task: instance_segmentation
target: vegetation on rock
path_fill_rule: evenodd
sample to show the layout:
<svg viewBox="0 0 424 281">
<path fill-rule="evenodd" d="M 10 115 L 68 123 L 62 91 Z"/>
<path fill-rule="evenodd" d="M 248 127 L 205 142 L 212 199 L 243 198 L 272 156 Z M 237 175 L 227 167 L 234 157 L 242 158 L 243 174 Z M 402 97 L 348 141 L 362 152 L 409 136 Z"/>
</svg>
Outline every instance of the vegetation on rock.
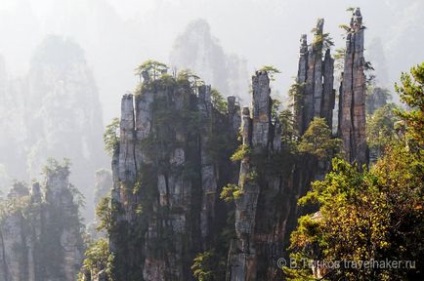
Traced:
<svg viewBox="0 0 424 281">
<path fill-rule="evenodd" d="M 405 139 L 400 138 L 390 138 L 394 122 L 389 118 L 388 123 L 373 126 L 384 130 L 388 125 L 390 132 L 385 154 L 370 170 L 360 171 L 357 167 L 339 159 L 333 159 L 333 170 L 321 181 L 314 182 L 311 192 L 300 200 L 300 204 L 311 202 L 320 206 L 318 213 L 307 215 L 299 219 L 299 227 L 292 233 L 291 244 L 291 259 L 301 266 L 293 268 L 288 267 L 284 268 L 287 280 L 303 280 L 317 278 L 324 280 L 398 280 L 418 280 L 423 278 L 422 268 L 424 263 L 424 246 L 422 239 L 424 232 L 423 184 L 424 168 L 422 146 L 424 139 L 424 131 L 422 125 L 424 92 L 420 80 L 419 73 L 424 73 L 424 64 L 411 69 L 411 74 L 402 74 L 401 83 L 396 90 L 402 94 L 400 99 L 413 109 L 409 111 L 398 111 L 398 116 L 407 124 L 404 138 L 409 138 L 409 147 L 405 146 Z M 353 266 L 366 262 L 369 266 Z M 390 266 L 389 262 L 398 264 L 398 266 Z M 388 109 L 383 107 L 380 112 Z M 382 115 L 377 109 L 376 114 Z"/>
</svg>

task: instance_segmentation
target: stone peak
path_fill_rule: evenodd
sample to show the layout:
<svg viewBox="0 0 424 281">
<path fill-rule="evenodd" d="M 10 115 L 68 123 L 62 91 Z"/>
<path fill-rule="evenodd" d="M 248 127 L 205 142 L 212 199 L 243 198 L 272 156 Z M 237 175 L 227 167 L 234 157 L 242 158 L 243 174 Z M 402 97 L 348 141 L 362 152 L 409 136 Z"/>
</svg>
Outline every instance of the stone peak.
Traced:
<svg viewBox="0 0 424 281">
<path fill-rule="evenodd" d="M 355 31 L 360 30 L 358 29 L 362 28 L 362 20 L 363 18 L 359 7 L 357 7 L 353 12 L 350 24 L 351 28 Z"/>
<path fill-rule="evenodd" d="M 318 18 L 317 20 L 316 31 L 322 33 L 323 31 L 324 22 L 324 18 Z"/>
<path fill-rule="evenodd" d="M 307 53 L 308 47 L 307 39 L 307 35 L 306 34 L 302 34 L 300 40 L 301 44 L 300 49 L 300 53 L 301 55 Z"/>
<path fill-rule="evenodd" d="M 255 72 L 255 76 L 252 77 L 259 77 L 257 78 L 264 77 L 266 76 L 268 79 L 268 72 L 265 70 L 258 70 Z"/>
</svg>

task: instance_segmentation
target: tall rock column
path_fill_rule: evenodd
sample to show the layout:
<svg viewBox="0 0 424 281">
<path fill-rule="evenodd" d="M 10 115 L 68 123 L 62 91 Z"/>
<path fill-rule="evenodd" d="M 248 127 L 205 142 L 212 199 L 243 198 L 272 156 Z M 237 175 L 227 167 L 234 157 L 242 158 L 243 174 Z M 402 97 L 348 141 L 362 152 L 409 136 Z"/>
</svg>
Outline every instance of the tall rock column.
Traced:
<svg viewBox="0 0 424 281">
<path fill-rule="evenodd" d="M 124 207 L 127 211 L 126 213 L 128 221 L 132 221 L 134 216 L 134 202 L 130 199 L 133 199 L 131 187 L 137 181 L 137 170 L 135 152 L 135 144 L 136 140 L 135 129 L 134 99 L 132 94 L 127 94 L 122 97 L 121 110 L 120 133 L 119 158 L 118 162 L 119 166 L 119 179 L 123 187 L 120 191 L 121 191 L 120 195 L 124 203 Z"/>
<path fill-rule="evenodd" d="M 112 223 L 109 231 L 110 249 L 114 256 L 112 275 L 117 280 L 175 281 L 192 279 L 191 266 L 195 257 L 205 251 L 209 251 L 221 232 L 226 213 L 219 209 L 219 188 L 233 175 L 222 167 L 230 166 L 230 154 L 224 146 L 236 146 L 236 137 L 229 122 L 238 120 L 218 111 L 213 105 L 210 86 L 193 86 L 188 79 L 177 79 L 166 76 L 153 80 L 145 81 L 134 95 L 125 95 L 122 99 L 119 143 L 116 146 L 112 162 L 113 179 L 112 204 Z M 235 103 L 231 110 L 237 112 Z"/>
<path fill-rule="evenodd" d="M 325 118 L 331 130 L 332 126 L 333 115 L 333 111 L 335 104 L 335 90 L 333 89 L 334 79 L 334 60 L 331 56 L 330 49 L 326 49 L 323 65 L 323 93 L 322 104 L 321 117 Z"/>
<path fill-rule="evenodd" d="M 253 94 L 252 101 L 252 113 L 247 106 L 242 109 L 242 123 L 241 127 L 242 147 L 245 152 L 241 161 L 238 185 L 238 194 L 235 199 L 235 224 L 236 238 L 232 242 L 229 257 L 229 269 L 227 279 L 232 281 L 261 280 L 274 280 L 277 269 L 268 249 L 273 248 L 278 242 L 282 243 L 286 234 L 284 225 L 287 221 L 285 207 L 276 203 L 281 197 L 284 183 L 279 168 L 272 166 L 274 157 L 281 156 L 281 125 L 277 122 L 271 122 L 271 101 L 268 74 L 260 70 L 252 79 Z"/>
<path fill-rule="evenodd" d="M 243 193 L 241 197 L 236 200 L 235 227 L 237 239 L 232 242 L 230 253 L 230 277 L 232 281 L 256 280 L 256 254 L 254 240 L 254 233 L 256 212 L 256 208 L 259 195 L 259 185 L 255 182 L 250 180 L 249 176 L 254 170 L 250 163 L 250 159 L 247 155 L 241 162 L 240 167 L 240 174 L 238 184 Z M 242 119 L 241 132 L 243 145 L 246 149 L 250 149 L 252 140 L 252 120 L 250 117 L 250 111 L 248 107 L 244 107 L 242 111 Z"/>
<path fill-rule="evenodd" d="M 66 164 L 62 166 L 54 161 L 45 168 L 45 181 L 40 192 L 40 183 L 34 183 L 30 191 L 24 183 L 15 183 L 6 198 L 0 198 L 0 205 L 9 207 L 4 208 L 0 221 L 0 281 L 43 281 L 76 280 L 79 269 L 82 263 L 84 246 L 81 230 L 82 225 L 79 216 L 78 205 L 74 187 L 69 182 L 69 168 Z"/>
<path fill-rule="evenodd" d="M 202 195 L 202 207 L 200 216 L 201 222 L 200 227 L 203 241 L 207 242 L 210 232 L 209 226 L 211 225 L 211 222 L 215 216 L 215 204 L 217 196 L 217 180 L 215 166 L 208 152 L 207 145 L 208 147 L 209 137 L 212 132 L 212 114 L 211 91 L 211 87 L 207 85 L 203 85 L 198 88 L 199 97 L 198 108 L 200 115 L 202 126 L 201 130 L 203 131 L 200 137 L 200 153 L 201 175 L 201 185 L 203 190 Z"/>
<path fill-rule="evenodd" d="M 350 30 L 347 36 L 345 61 L 344 64 L 343 83 L 341 88 L 339 106 L 340 106 L 339 119 L 339 133 L 343 143 L 344 150 L 347 160 L 361 164 L 367 163 L 367 148 L 365 132 L 365 100 L 366 80 L 364 72 L 365 63 L 364 54 L 364 28 L 362 25 L 362 17 L 359 7 L 353 13 L 350 25 Z"/>
<path fill-rule="evenodd" d="M 83 258 L 83 242 L 80 230 L 80 226 L 78 208 L 78 204 L 75 203 L 73 187 L 69 182 L 70 171 L 68 166 L 64 166 L 56 165 L 46 171 L 45 187 L 46 191 L 45 195 L 47 206 L 44 210 L 45 219 L 41 222 L 41 240 L 45 245 L 49 245 L 44 248 L 43 257 L 46 263 L 49 255 L 54 262 L 49 262 L 47 267 L 50 272 L 40 279 L 53 281 L 58 280 L 75 280 Z M 33 199 L 37 199 L 37 191 L 33 194 Z M 37 262 L 38 257 L 34 257 L 34 261 Z"/>
<path fill-rule="evenodd" d="M 304 120 L 307 118 L 306 114 L 305 105 L 306 100 L 305 93 L 306 95 L 305 86 L 307 81 L 308 59 L 308 52 L 307 35 L 303 33 L 300 40 L 301 44 L 300 49 L 300 54 L 298 68 L 298 73 L 297 77 L 296 82 L 298 86 L 297 89 L 298 93 L 293 97 L 294 109 L 294 114 L 298 128 L 299 133 L 303 134 L 307 127 L 307 122 Z"/>
<path fill-rule="evenodd" d="M 313 116 L 315 117 L 321 115 L 321 107 L 323 95 L 322 88 L 322 64 L 323 66 L 322 57 L 323 43 L 323 39 L 314 39 L 317 41 L 310 45 L 311 50 L 309 53 L 309 67 L 308 71 L 309 77 L 307 86 L 313 86 Z M 323 31 L 324 19 L 318 19 L 315 34 L 317 36 L 323 36 Z"/>
<path fill-rule="evenodd" d="M 298 128 L 299 134 L 302 135 L 306 130 L 314 117 L 321 117 L 326 119 L 328 125 L 332 127 L 332 113 L 334 106 L 335 94 L 333 88 L 333 82 L 334 60 L 331 56 L 330 49 L 326 49 L 323 60 L 323 51 L 326 44 L 326 34 L 323 33 L 324 19 L 318 19 L 314 35 L 314 41 L 308 45 L 306 35 L 301 36 L 300 56 L 299 58 L 298 73 L 296 81 L 298 91 L 294 97 L 294 114 Z"/>
<path fill-rule="evenodd" d="M 241 117 L 240 106 L 237 104 L 235 96 L 231 96 L 227 97 L 228 110 L 229 118 L 229 123 L 231 126 L 232 130 L 236 133 L 240 129 L 241 123 Z"/>
<path fill-rule="evenodd" d="M 270 81 L 267 72 L 263 71 L 258 71 L 255 76 L 252 77 L 252 85 L 253 91 L 252 108 L 253 110 L 252 114 L 253 122 L 252 145 L 255 147 L 266 147 L 269 141 L 271 112 L 270 110 L 271 106 L 270 89 L 269 83 Z"/>
</svg>

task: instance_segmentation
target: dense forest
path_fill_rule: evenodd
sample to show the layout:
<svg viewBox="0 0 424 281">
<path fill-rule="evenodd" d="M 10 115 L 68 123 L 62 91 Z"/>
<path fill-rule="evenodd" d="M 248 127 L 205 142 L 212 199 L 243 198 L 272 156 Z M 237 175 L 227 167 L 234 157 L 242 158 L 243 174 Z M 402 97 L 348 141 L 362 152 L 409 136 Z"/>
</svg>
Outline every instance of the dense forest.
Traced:
<svg viewBox="0 0 424 281">
<path fill-rule="evenodd" d="M 227 55 L 211 41 L 203 40 L 199 48 L 191 39 L 210 32 L 204 22 L 199 21 L 177 39 L 178 44 L 172 55 L 173 60 L 190 64 L 190 56 L 209 57 L 201 63 L 191 63 L 192 68 L 204 68 L 203 73 L 220 85 L 207 85 L 200 75 L 189 69 L 176 69 L 156 60 L 145 61 L 134 70 L 140 82 L 133 91 L 124 95 L 121 101 L 121 115 L 108 125 L 103 135 L 105 151 L 110 156 L 111 170 L 97 169 L 94 182 L 78 174 L 76 187 L 69 182 L 72 169 L 94 171 L 104 159 L 97 144 L 83 137 L 87 134 L 98 134 L 93 128 L 99 113 L 86 106 L 75 115 L 69 110 L 68 119 L 52 120 L 48 116 L 55 108 L 36 101 L 43 91 L 51 95 L 50 103 L 69 93 L 84 104 L 83 92 L 95 92 L 83 57 L 76 46 L 53 37 L 45 42 L 46 50 L 58 44 L 68 61 L 64 63 L 60 54 L 53 61 L 40 50 L 34 58 L 27 88 L 35 94 L 31 106 L 19 113 L 24 120 L 31 119 L 29 109 L 40 111 L 41 129 L 57 128 L 45 139 L 29 126 L 26 130 L 41 148 L 54 152 L 56 142 L 70 144 L 68 150 L 86 155 L 73 163 L 37 157 L 38 148 L 31 146 L 22 158 L 46 162 L 41 179 L 30 184 L 16 181 L 0 202 L 0 281 L 31 280 L 125 281 L 190 280 L 206 281 L 275 280 L 424 280 L 424 63 L 412 66 L 409 72 L 402 73 L 394 88 L 402 104 L 392 102 L 390 90 L 378 84 L 372 63 L 364 58 L 364 39 L 366 31 L 360 8 L 352 8 L 350 23 L 344 26 L 346 46 L 338 49 L 324 27 L 324 19 L 319 19 L 308 42 L 308 35 L 301 35 L 297 74 L 288 94 L 288 105 L 275 97 L 278 69 L 271 65 L 261 66 L 251 77 L 248 106 L 243 94 L 227 95 L 242 90 L 243 60 Z M 85 226 L 83 218 L 84 192 L 96 205 L 96 218 Z M 49 80 L 50 72 L 62 74 L 59 85 Z M 78 192 L 79 185 L 92 185 L 94 190 Z M 76 129 L 76 137 L 66 125 Z M 75 81 L 84 79 L 83 88 Z M 89 119 L 89 127 L 80 126 Z M 33 144 L 30 138 L 21 143 Z"/>
</svg>

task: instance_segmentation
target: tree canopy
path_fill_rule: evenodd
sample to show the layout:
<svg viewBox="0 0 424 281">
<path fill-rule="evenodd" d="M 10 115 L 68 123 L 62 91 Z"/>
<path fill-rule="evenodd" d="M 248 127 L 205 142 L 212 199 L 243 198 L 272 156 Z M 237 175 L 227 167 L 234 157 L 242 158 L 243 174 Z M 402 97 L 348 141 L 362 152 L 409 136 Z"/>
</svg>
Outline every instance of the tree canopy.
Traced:
<svg viewBox="0 0 424 281">
<path fill-rule="evenodd" d="M 423 118 L 424 110 L 423 84 L 424 80 L 424 64 L 411 68 L 411 74 L 402 73 L 401 84 L 395 87 L 401 95 L 401 99 L 412 109 L 408 111 L 398 111 L 398 115 L 406 124 L 406 137 L 409 141 L 407 147 L 401 135 L 386 145 L 386 153 L 368 170 L 363 171 L 341 159 L 333 159 L 332 171 L 326 175 L 325 180 L 313 182 L 311 191 L 304 197 L 300 199 L 299 204 L 318 204 L 320 209 L 317 213 L 305 215 L 299 219 L 297 228 L 291 235 L 291 265 L 283 269 L 288 280 L 423 280 L 424 274 L 421 269 L 424 265 L 424 228 L 424 165 L 422 147 L 424 140 Z M 376 112 L 376 120 L 370 132 L 379 134 L 388 128 L 392 131 L 393 121 L 389 116 L 387 120 L 383 116 L 390 106 Z"/>
</svg>

